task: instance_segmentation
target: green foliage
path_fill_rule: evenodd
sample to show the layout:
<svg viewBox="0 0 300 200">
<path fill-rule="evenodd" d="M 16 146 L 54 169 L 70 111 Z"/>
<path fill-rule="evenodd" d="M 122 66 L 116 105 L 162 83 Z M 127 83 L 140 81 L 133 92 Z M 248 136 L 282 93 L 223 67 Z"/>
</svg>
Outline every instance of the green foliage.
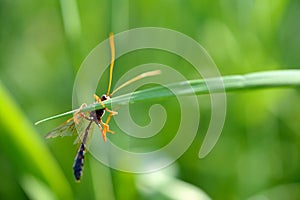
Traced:
<svg viewBox="0 0 300 200">
<path fill-rule="evenodd" d="M 299 49 L 300 44 L 299 13 L 300 5 L 298 0 L 275 0 L 255 1 L 233 0 L 202 1 L 196 0 L 177 1 L 163 0 L 141 1 L 127 1 L 106 0 L 86 2 L 80 1 L 9 1 L 5 0 L 0 2 L 0 130 L 0 175 L 2 179 L 0 186 L 0 199 L 164 199 L 171 199 L 182 194 L 193 194 L 197 197 L 217 199 L 299 199 L 300 163 L 299 125 L 300 101 L 299 90 L 294 88 L 278 89 L 278 86 L 295 86 L 299 84 L 299 71 L 285 71 L 289 69 L 299 69 L 300 64 Z M 155 174 L 137 175 L 115 171 L 104 166 L 87 154 L 83 178 L 79 184 L 74 182 L 72 167 L 77 147 L 72 145 L 74 138 L 64 138 L 56 140 L 44 140 L 43 135 L 64 120 L 55 120 L 36 126 L 32 125 L 39 119 L 71 109 L 72 88 L 77 70 L 85 57 L 99 42 L 107 38 L 110 32 L 117 33 L 128 29 L 146 26 L 171 28 L 191 37 L 204 46 L 215 62 L 224 78 L 225 88 L 239 92 L 227 94 L 227 114 L 222 136 L 212 152 L 203 159 L 198 159 L 199 149 L 210 120 L 210 100 L 208 95 L 200 95 L 201 121 L 197 136 L 190 148 L 171 167 L 172 173 L 159 171 Z M 160 52 L 145 51 L 129 54 L 117 60 L 114 73 L 115 81 L 134 66 L 145 63 L 162 63 L 177 69 L 184 69 L 184 76 L 191 80 L 196 80 L 192 85 L 199 90 L 199 94 L 207 93 L 207 89 L 191 67 L 182 59 Z M 174 113 L 178 111 L 178 103 L 167 91 L 157 88 L 138 92 L 134 104 L 130 105 L 133 117 L 138 123 L 145 124 L 149 122 L 147 115 L 149 106 L 153 100 L 158 98 L 158 94 L 148 95 L 155 90 L 161 91 L 162 98 L 160 102 L 168 112 Z M 179 119 L 172 115 L 159 137 L 139 142 L 141 148 L 157 149 L 170 141 L 172 130 L 177 127 Z M 131 144 L 113 122 L 110 127 L 118 134 L 108 136 L 128 149 Z M 129 96 L 115 96 L 114 101 L 124 102 Z M 99 86 L 101 90 L 106 91 L 106 82 L 105 77 Z M 255 90 L 257 86 L 277 89 Z M 250 73 L 265 70 L 266 74 Z M 226 76 L 232 74 L 247 74 L 241 75 Z M 160 186 L 156 180 L 162 180 Z"/>
<path fill-rule="evenodd" d="M 45 198 L 42 193 L 35 193 L 41 190 L 36 187 L 30 187 L 30 183 L 33 183 L 33 179 L 43 179 L 48 185 L 48 190 L 52 190 L 56 191 L 55 195 L 60 199 L 70 199 L 72 195 L 71 189 L 66 179 L 51 155 L 38 133 L 34 130 L 32 125 L 26 118 L 6 91 L 2 84 L 0 84 L 0 94 L 1 98 L 0 103 L 0 120 L 2 129 L 1 140 L 1 145 L 12 163 L 12 167 L 16 173 L 17 178 L 21 183 L 27 182 L 23 185 L 25 191 L 32 195 L 36 195 L 36 199 Z M 35 181 L 35 186 L 41 186 L 38 181 Z M 32 174 L 36 178 L 31 178 Z"/>
</svg>

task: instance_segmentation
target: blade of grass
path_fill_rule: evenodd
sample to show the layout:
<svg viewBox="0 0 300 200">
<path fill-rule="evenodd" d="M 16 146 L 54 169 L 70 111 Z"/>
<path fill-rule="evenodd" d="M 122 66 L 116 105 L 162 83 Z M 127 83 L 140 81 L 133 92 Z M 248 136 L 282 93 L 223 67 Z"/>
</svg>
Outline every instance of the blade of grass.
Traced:
<svg viewBox="0 0 300 200">
<path fill-rule="evenodd" d="M 94 191 L 95 199 L 116 199 L 114 195 L 114 191 L 110 169 L 106 166 L 102 164 L 99 164 L 99 161 L 94 159 L 93 157 L 90 157 L 89 162 L 89 164 L 92 176 L 91 177 Z M 101 188 L 101 193 L 99 193 L 99 188 Z"/>
<path fill-rule="evenodd" d="M 73 41 L 80 37 L 81 33 L 81 30 L 80 19 L 78 11 L 77 2 L 74 0 L 61 0 L 60 3 L 61 5 L 62 17 L 64 24 L 63 22 L 65 32 L 68 39 Z"/>
<path fill-rule="evenodd" d="M 246 75 L 238 75 L 224 76 L 220 78 L 210 78 L 205 80 L 201 79 L 187 81 L 175 83 L 170 84 L 166 86 L 159 86 L 148 89 L 143 90 L 132 93 L 119 96 L 113 98 L 104 102 L 105 107 L 110 107 L 111 101 L 116 106 L 124 104 L 128 102 L 131 103 L 143 101 L 154 100 L 161 100 L 176 96 L 170 89 L 176 89 L 179 93 L 179 95 L 191 95 L 195 94 L 197 95 L 223 92 L 224 89 L 228 92 L 243 90 L 283 87 L 292 87 L 300 85 L 300 70 L 284 70 L 268 71 L 245 74 Z M 43 122 L 54 119 L 73 114 L 78 110 L 76 109 L 71 111 L 70 111 L 57 115 L 41 120 L 35 123 L 36 125 Z M 82 111 L 89 111 L 104 108 L 100 103 L 94 103 L 84 108 Z M 210 82 L 210 91 L 205 82 Z M 216 84 L 212 83 L 220 83 L 221 79 L 224 85 Z"/>
<path fill-rule="evenodd" d="M 37 179 L 41 179 L 46 182 L 58 199 L 72 199 L 72 193 L 71 188 L 66 178 L 44 143 L 39 134 L 34 129 L 30 122 L 27 119 L 14 101 L 10 96 L 0 81 L 0 126 L 2 130 L 0 137 L 1 148 L 7 153 L 13 164 L 14 170 L 20 176 L 26 176 L 26 174 L 30 174 L 35 175 Z"/>
</svg>

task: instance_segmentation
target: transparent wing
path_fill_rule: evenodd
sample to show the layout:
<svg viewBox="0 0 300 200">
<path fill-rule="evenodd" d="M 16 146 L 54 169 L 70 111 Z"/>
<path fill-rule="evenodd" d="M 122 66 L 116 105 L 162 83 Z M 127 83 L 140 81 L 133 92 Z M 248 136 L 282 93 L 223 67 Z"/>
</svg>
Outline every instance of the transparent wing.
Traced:
<svg viewBox="0 0 300 200">
<path fill-rule="evenodd" d="M 81 125 L 79 126 L 80 132 L 79 136 L 77 137 L 73 143 L 73 144 L 82 143 L 85 133 L 85 132 L 87 128 L 87 123 L 84 123 L 84 125 Z M 85 141 L 84 146 L 85 144 L 88 148 L 89 147 L 90 141 L 90 140 L 92 137 L 92 135 L 94 131 L 95 124 L 93 123 L 88 130 L 87 140 Z"/>
<path fill-rule="evenodd" d="M 93 122 L 88 128 L 88 125 L 89 121 L 84 119 L 83 117 L 78 117 L 77 120 L 77 124 L 75 124 L 74 119 L 74 117 L 72 117 L 57 127 L 46 134 L 45 137 L 47 139 L 51 138 L 55 138 L 59 136 L 63 137 L 66 136 L 71 136 L 75 134 L 76 134 L 78 136 L 76 138 L 73 144 L 82 143 L 83 141 L 84 136 L 87 132 L 87 138 L 84 143 L 88 148 L 90 141 L 95 126 Z M 77 133 L 77 130 L 79 134 L 78 135 L 75 133 Z"/>
<path fill-rule="evenodd" d="M 76 131 L 75 123 L 72 117 L 59 126 L 54 129 L 45 135 L 45 137 L 46 139 L 53 138 L 60 136 L 62 137 L 65 136 L 69 136 L 73 135 Z"/>
</svg>

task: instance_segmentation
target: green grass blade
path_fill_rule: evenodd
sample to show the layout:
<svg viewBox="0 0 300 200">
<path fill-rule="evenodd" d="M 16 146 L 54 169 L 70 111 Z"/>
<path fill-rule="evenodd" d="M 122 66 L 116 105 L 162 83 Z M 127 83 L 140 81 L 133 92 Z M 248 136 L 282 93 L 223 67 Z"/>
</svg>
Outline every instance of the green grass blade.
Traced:
<svg viewBox="0 0 300 200">
<path fill-rule="evenodd" d="M 44 180 L 55 196 L 59 199 L 72 199 L 72 193 L 71 188 L 66 178 L 44 143 L 43 140 L 28 120 L 8 93 L 0 81 L 0 126 L 2 130 L 0 138 L 1 149 L 7 153 L 12 163 L 13 163 L 14 171 L 22 177 L 27 176 L 28 173 L 37 177 L 34 178 Z"/>
<path fill-rule="evenodd" d="M 175 83 L 170 84 L 164 87 L 163 86 L 159 86 L 115 97 L 102 103 L 106 106 L 109 107 L 112 101 L 115 106 L 126 104 L 127 102 L 131 103 L 143 101 L 154 100 L 161 100 L 175 96 L 175 94 L 169 89 L 173 89 L 177 91 L 179 95 L 191 95 L 195 94 L 198 95 L 205 94 L 223 92 L 225 88 L 225 91 L 230 92 L 240 90 L 245 90 L 263 88 L 288 87 L 300 86 L 300 70 L 279 70 L 275 71 L 267 71 L 261 72 L 251 73 L 244 75 L 238 75 L 224 76 L 220 78 L 210 78 L 205 80 L 201 79 L 187 81 Z M 57 115 L 35 122 L 38 124 L 49 120 L 58 118 L 75 113 L 77 109 Z M 82 111 L 91 111 L 91 110 L 103 108 L 101 104 L 95 103 L 84 108 Z M 207 86 L 206 82 L 210 83 L 210 91 Z M 224 85 L 219 85 L 220 81 L 222 81 Z"/>
</svg>

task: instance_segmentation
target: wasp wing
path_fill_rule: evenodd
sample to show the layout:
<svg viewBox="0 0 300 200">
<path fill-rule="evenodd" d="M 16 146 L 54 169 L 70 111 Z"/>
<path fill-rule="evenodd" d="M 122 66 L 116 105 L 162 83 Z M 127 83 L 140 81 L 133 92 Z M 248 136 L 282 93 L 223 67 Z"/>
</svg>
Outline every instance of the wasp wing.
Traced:
<svg viewBox="0 0 300 200">
<path fill-rule="evenodd" d="M 57 127 L 51 131 L 46 134 L 45 137 L 46 139 L 53 138 L 60 136 L 62 137 L 65 136 L 69 136 L 73 135 L 76 131 L 75 122 L 73 117 L 69 119 L 62 124 Z"/>
<path fill-rule="evenodd" d="M 85 118 L 79 117 L 77 119 L 77 125 L 74 121 L 74 117 L 72 117 L 57 127 L 46 134 L 45 137 L 47 139 L 51 138 L 55 138 L 59 136 L 63 137 L 66 136 L 71 136 L 75 134 L 75 133 L 79 133 L 78 134 L 73 144 L 82 143 L 85 145 L 89 146 L 90 141 L 92 134 L 94 130 L 94 126 L 92 123 L 89 127 L 88 124 L 89 121 L 84 119 Z M 83 143 L 83 139 L 86 132 L 87 132 L 87 138 Z M 86 127 L 88 126 L 89 128 Z"/>
<path fill-rule="evenodd" d="M 88 128 L 88 130 L 86 130 L 88 125 L 87 123 L 83 123 L 83 125 L 80 125 L 76 127 L 81 130 L 78 131 L 79 135 L 78 136 L 74 141 L 73 144 L 82 143 L 82 142 L 87 146 L 89 146 L 90 140 L 92 138 L 92 134 L 94 130 L 95 125 L 94 124 L 90 124 L 92 125 Z M 86 132 L 87 131 L 88 132 L 87 139 L 83 142 L 84 139 L 83 139 Z"/>
</svg>

